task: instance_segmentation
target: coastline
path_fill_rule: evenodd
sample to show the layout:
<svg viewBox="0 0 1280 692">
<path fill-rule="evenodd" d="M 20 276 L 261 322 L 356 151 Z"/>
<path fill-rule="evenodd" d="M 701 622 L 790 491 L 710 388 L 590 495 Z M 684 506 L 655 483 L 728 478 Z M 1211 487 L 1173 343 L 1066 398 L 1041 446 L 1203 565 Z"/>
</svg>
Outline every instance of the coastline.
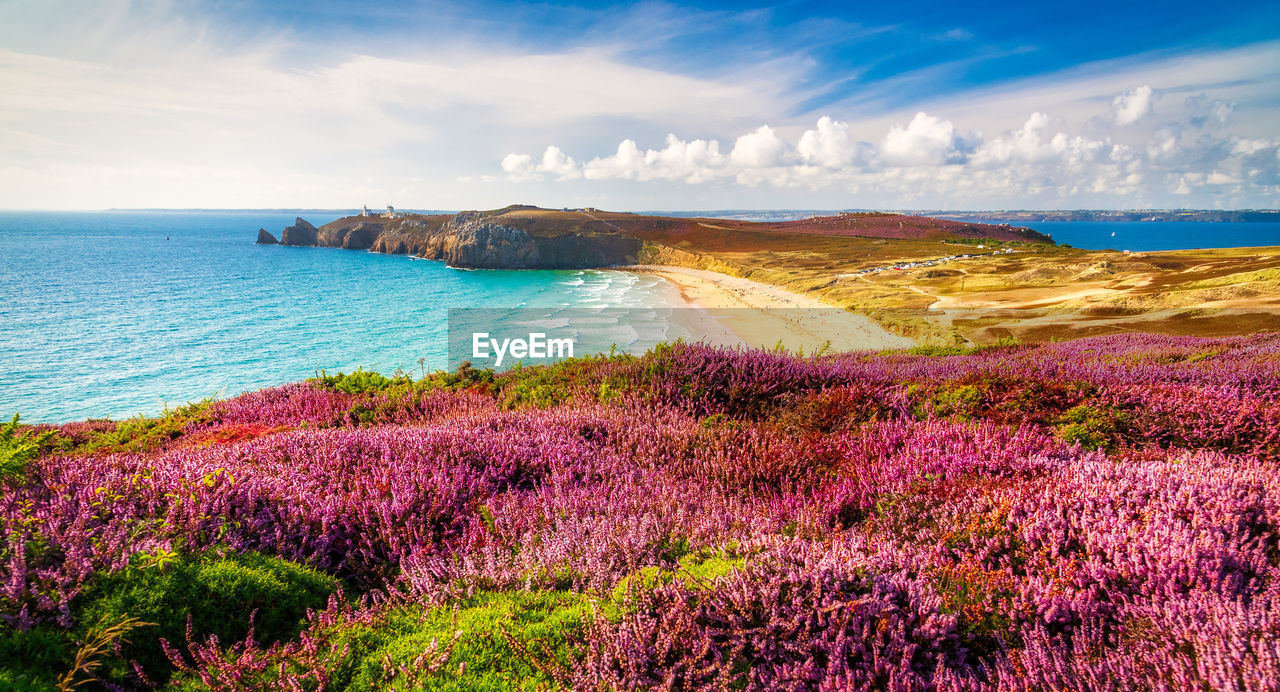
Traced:
<svg viewBox="0 0 1280 692">
<path fill-rule="evenodd" d="M 911 339 L 891 333 L 865 315 L 850 312 L 815 297 L 798 294 L 776 286 L 706 270 L 670 265 L 627 265 L 611 269 L 659 277 L 673 285 L 677 298 L 682 304 L 674 307 L 691 308 L 694 314 L 682 326 L 714 345 L 772 348 L 780 343 L 789 350 L 812 353 L 826 345 L 828 350 L 835 352 L 908 348 L 916 344 Z"/>
</svg>

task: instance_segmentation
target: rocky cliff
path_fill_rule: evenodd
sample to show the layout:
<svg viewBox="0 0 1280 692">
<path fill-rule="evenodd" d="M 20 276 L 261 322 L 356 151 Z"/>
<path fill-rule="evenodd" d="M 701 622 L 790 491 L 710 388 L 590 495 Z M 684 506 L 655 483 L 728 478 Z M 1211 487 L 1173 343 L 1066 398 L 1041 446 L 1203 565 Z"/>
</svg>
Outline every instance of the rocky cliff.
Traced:
<svg viewBox="0 0 1280 692">
<path fill-rule="evenodd" d="M 441 260 L 452 267 L 486 269 L 592 268 L 634 263 L 643 241 L 617 233 L 577 232 L 551 234 L 519 228 L 494 212 L 469 211 L 454 215 L 409 216 L 397 219 L 346 217 L 317 228 L 300 218 L 282 232 L 280 244 L 358 249 L 391 254 L 411 254 L 429 259 Z"/>
<path fill-rule="evenodd" d="M 708 255 L 792 252 L 851 253 L 850 262 L 866 255 L 867 243 L 887 240 L 921 242 L 921 252 L 938 253 L 937 241 L 979 239 L 1053 244 L 1051 239 L 1030 229 L 884 213 L 851 213 L 779 222 L 758 222 L 644 215 L 600 211 L 592 208 L 552 210 L 518 205 L 496 210 L 429 215 L 409 214 L 395 218 L 355 216 L 340 218 L 318 229 L 300 217 L 282 232 L 279 243 L 286 245 L 308 245 L 413 255 L 445 262 L 452 267 L 496 269 L 564 269 L 599 268 L 636 263 L 643 248 L 667 248 Z M 274 240 L 268 232 L 260 231 L 259 242 Z"/>
<path fill-rule="evenodd" d="M 297 217 L 294 224 L 283 229 L 279 241 L 281 245 L 304 246 L 312 246 L 317 244 L 318 229 L 301 217 Z"/>
<path fill-rule="evenodd" d="M 269 232 L 263 228 L 259 228 L 256 244 L 267 244 L 269 245 L 278 244 L 278 240 Z"/>
</svg>

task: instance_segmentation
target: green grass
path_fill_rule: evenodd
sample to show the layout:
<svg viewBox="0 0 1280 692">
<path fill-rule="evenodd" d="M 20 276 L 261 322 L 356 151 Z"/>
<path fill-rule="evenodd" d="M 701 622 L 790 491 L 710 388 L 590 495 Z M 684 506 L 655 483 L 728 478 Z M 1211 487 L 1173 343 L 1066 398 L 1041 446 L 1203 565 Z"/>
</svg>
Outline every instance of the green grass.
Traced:
<svg viewBox="0 0 1280 692">
<path fill-rule="evenodd" d="M 592 614 L 592 599 L 581 594 L 559 591 L 479 592 L 448 607 L 429 609 L 409 605 L 393 607 L 374 619 L 339 625 L 320 633 L 330 657 L 331 673 L 325 689 L 350 691 L 383 690 L 539 690 L 556 688 L 576 663 L 577 650 L 572 643 Z M 247 689 L 270 689 L 279 686 L 279 665 L 273 665 L 261 678 L 240 683 Z M 184 673 L 173 680 L 175 690 L 205 690 L 199 681 Z M 296 672 L 294 662 L 283 660 L 285 672 Z"/>
<path fill-rule="evenodd" d="M 166 680 L 172 669 L 158 642 L 162 638 L 184 651 L 188 616 L 197 642 L 215 634 L 225 646 L 244 639 L 248 632 L 252 615 L 255 640 L 269 642 L 291 638 L 301 630 L 307 608 L 321 609 L 339 584 L 332 578 L 312 569 L 281 559 L 253 553 L 220 555 L 209 553 L 180 556 L 168 552 L 141 557 L 126 569 L 97 578 L 74 605 L 79 637 L 97 622 L 113 623 L 131 616 L 156 625 L 137 630 L 117 656 L 103 667 L 102 676 L 112 681 L 124 681 L 130 674 L 129 660 L 136 659 L 149 676 L 158 681 Z"/>
</svg>

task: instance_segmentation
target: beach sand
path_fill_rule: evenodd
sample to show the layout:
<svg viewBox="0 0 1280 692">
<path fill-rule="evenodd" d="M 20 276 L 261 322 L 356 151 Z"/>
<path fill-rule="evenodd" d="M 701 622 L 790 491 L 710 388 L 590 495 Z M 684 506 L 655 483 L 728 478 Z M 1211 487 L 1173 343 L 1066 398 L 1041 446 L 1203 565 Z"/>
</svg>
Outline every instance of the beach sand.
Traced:
<svg viewBox="0 0 1280 692">
<path fill-rule="evenodd" d="M 889 332 L 866 316 L 850 312 L 814 297 L 797 294 L 775 286 L 706 270 L 664 265 L 634 265 L 617 269 L 658 276 L 674 284 L 683 307 L 694 308 L 683 313 L 683 327 L 699 338 L 715 345 L 772 348 L 780 344 L 792 352 L 802 349 L 807 354 L 827 346 L 828 352 L 906 348 L 915 344 L 912 340 Z"/>
</svg>

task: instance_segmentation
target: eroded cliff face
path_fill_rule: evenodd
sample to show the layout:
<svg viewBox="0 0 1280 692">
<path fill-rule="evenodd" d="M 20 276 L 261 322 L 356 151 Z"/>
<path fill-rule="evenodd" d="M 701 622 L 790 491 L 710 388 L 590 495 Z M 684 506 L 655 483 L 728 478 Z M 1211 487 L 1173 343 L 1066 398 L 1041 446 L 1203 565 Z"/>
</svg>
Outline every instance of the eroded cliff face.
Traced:
<svg viewBox="0 0 1280 692">
<path fill-rule="evenodd" d="M 521 269 L 542 268 L 540 253 L 536 242 L 525 231 L 493 221 L 479 212 L 463 212 L 446 222 L 437 233 L 432 235 L 418 254 L 424 258 L 443 260 L 450 266 L 468 268 L 505 269 Z"/>
<path fill-rule="evenodd" d="M 635 263 L 642 241 L 620 234 L 589 234 L 569 233 L 547 236 L 533 235 L 485 212 L 468 211 L 455 215 L 417 216 L 408 218 L 371 220 L 364 217 L 349 217 L 336 220 L 318 229 L 300 218 L 282 233 L 281 244 L 372 250 L 379 253 L 408 254 L 443 261 L 450 266 L 461 268 L 496 269 L 592 268 Z"/>
<path fill-rule="evenodd" d="M 294 224 L 283 229 L 279 241 L 281 245 L 304 246 L 317 245 L 318 229 L 301 217 L 297 217 Z"/>
</svg>

